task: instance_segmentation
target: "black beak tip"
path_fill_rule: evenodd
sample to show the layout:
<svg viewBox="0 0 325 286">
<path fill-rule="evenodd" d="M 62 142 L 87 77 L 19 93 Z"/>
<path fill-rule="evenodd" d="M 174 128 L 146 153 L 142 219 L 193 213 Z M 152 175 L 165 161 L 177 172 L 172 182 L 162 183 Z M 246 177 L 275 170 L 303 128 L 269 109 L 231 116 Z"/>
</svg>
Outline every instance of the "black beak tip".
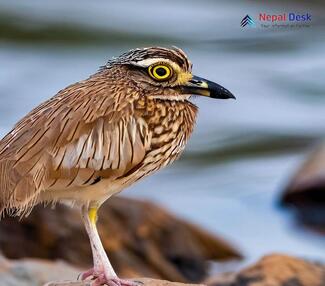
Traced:
<svg viewBox="0 0 325 286">
<path fill-rule="evenodd" d="M 219 89 L 213 92 L 212 92 L 210 96 L 213 98 L 222 99 L 235 99 L 236 101 L 236 97 L 228 90 L 224 88 L 219 88 Z"/>
<path fill-rule="evenodd" d="M 225 99 L 232 99 L 236 100 L 236 98 L 232 93 L 228 91 L 229 92 L 225 95 Z"/>
</svg>

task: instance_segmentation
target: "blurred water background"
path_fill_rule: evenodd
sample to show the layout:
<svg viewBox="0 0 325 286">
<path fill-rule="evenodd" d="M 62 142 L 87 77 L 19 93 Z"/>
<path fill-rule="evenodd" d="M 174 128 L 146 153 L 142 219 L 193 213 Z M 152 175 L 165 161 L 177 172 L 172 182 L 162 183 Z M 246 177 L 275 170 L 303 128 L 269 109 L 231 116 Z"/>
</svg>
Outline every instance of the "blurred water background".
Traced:
<svg viewBox="0 0 325 286">
<path fill-rule="evenodd" d="M 72 0 L 40 1 L 0 0 L 0 136 L 8 132 L 14 123 L 34 107 L 67 85 L 85 78 L 92 73 L 109 58 L 131 48 L 155 45 L 171 46 L 176 45 L 186 51 L 194 65 L 194 73 L 223 85 L 236 95 L 237 101 L 215 101 L 203 98 L 193 99 L 200 109 L 197 126 L 187 150 L 180 160 L 171 167 L 148 178 L 126 191 L 123 195 L 153 200 L 181 216 L 190 220 L 227 239 L 239 248 L 250 262 L 269 252 L 282 252 L 325 261 L 325 241 L 316 235 L 300 228 L 292 220 L 291 213 L 280 208 L 278 202 L 280 194 L 292 174 L 303 160 L 307 153 L 325 134 L 325 56 L 325 4 L 321 1 L 271 1 L 264 3 L 257 1 L 187 1 L 183 0 L 151 1 L 136 1 Z M 309 27 L 291 28 L 240 28 L 240 21 L 247 14 L 256 19 L 259 12 L 280 14 L 286 12 L 310 13 L 313 19 Z"/>
</svg>

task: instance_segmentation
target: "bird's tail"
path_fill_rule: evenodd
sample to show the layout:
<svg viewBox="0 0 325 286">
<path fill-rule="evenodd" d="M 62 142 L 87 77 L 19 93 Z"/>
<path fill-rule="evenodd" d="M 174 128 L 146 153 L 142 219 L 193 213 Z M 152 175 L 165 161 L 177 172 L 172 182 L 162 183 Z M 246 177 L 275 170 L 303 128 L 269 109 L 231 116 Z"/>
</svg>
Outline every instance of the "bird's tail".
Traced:
<svg viewBox="0 0 325 286">
<path fill-rule="evenodd" d="M 2 160 L 0 163 L 0 218 L 7 214 L 13 216 L 13 215 L 22 216 L 30 213 L 31 210 L 35 204 L 37 199 L 37 193 L 35 183 L 32 174 L 24 174 L 20 173 L 16 165 L 16 161 L 6 160 Z"/>
</svg>

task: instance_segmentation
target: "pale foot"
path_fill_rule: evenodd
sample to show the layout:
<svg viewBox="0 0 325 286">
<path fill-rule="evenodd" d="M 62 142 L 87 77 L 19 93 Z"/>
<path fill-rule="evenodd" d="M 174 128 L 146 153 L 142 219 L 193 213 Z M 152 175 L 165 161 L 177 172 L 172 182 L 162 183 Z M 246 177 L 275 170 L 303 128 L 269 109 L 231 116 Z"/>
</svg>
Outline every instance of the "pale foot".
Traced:
<svg viewBox="0 0 325 286">
<path fill-rule="evenodd" d="M 82 273 L 78 276 L 78 280 L 82 280 L 83 281 L 88 280 L 92 281 L 91 286 L 105 286 L 103 285 L 112 286 L 142 286 L 143 284 L 142 282 L 123 279 L 121 279 L 117 277 L 112 277 L 106 278 L 105 274 L 103 273 L 99 273 L 94 270 L 94 268 L 92 268 Z"/>
<path fill-rule="evenodd" d="M 139 281 L 135 281 L 123 279 L 117 278 L 119 277 L 106 278 L 104 274 L 101 274 L 94 279 L 92 284 L 90 285 L 93 286 L 102 286 L 106 285 L 109 286 L 142 286 L 143 284 L 143 283 Z"/>
<path fill-rule="evenodd" d="M 88 270 L 79 274 L 78 276 L 78 280 L 84 281 L 85 280 L 88 278 L 92 277 L 94 278 L 98 275 L 95 275 L 95 271 L 94 268 L 92 268 Z"/>
</svg>

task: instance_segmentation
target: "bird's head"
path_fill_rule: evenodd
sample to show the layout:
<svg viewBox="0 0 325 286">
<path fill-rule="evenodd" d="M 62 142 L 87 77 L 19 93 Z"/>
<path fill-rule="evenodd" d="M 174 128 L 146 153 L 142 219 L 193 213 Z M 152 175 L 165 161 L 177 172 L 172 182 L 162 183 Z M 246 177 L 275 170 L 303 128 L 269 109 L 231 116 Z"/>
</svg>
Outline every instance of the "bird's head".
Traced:
<svg viewBox="0 0 325 286">
<path fill-rule="evenodd" d="M 141 88 L 146 95 L 150 97 L 168 100 L 186 100 L 192 95 L 198 95 L 221 99 L 235 98 L 231 92 L 218 84 L 192 74 L 192 64 L 182 50 L 178 48 L 169 49 L 160 47 L 143 48 L 135 49 L 125 53 L 120 56 L 109 61 L 103 68 L 117 71 L 121 76 L 121 70 L 126 78 L 134 83 Z"/>
</svg>

